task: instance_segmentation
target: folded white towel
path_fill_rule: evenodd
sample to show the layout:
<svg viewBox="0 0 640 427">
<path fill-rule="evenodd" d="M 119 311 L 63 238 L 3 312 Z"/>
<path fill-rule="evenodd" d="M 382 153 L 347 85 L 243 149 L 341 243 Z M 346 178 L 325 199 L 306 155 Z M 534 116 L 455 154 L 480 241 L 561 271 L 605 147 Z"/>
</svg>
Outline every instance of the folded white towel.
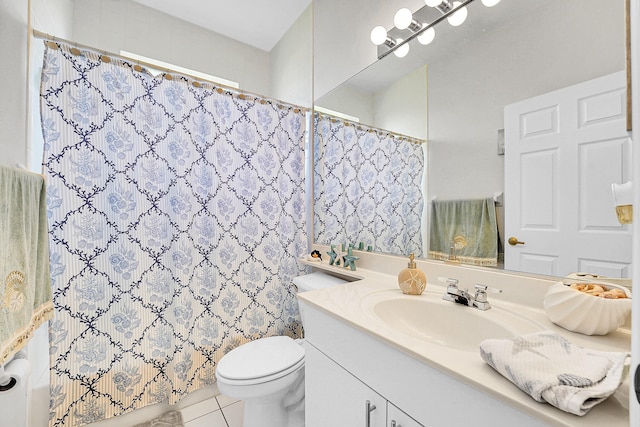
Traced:
<svg viewBox="0 0 640 427">
<path fill-rule="evenodd" d="M 612 395 L 628 375 L 628 360 L 631 354 L 622 352 L 606 352 L 587 349 L 573 344 L 561 336 L 551 331 L 544 331 L 508 339 L 487 339 L 480 344 L 481 357 L 491 366 L 537 401 L 546 402 L 564 411 L 578 415 L 584 415 L 594 406 Z"/>
</svg>

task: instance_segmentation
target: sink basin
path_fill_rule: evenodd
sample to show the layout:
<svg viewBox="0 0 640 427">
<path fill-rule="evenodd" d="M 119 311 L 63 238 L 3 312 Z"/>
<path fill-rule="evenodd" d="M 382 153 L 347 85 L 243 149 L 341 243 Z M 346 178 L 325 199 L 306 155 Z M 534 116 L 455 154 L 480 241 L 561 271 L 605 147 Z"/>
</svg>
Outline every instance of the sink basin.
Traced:
<svg viewBox="0 0 640 427">
<path fill-rule="evenodd" d="M 482 341 L 489 338 L 506 338 L 542 330 L 543 326 L 515 313 L 494 306 L 486 311 L 456 304 L 438 299 L 434 296 L 430 298 L 398 295 L 385 298 L 379 298 L 370 305 L 373 315 L 396 332 L 435 344 L 460 350 L 477 352 Z"/>
</svg>

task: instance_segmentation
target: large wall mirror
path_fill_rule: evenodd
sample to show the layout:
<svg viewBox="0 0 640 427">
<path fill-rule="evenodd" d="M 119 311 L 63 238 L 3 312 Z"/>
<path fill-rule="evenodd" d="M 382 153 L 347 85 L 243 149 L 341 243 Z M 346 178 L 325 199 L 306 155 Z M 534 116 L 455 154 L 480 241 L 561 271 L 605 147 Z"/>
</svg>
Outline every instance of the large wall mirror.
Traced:
<svg viewBox="0 0 640 427">
<path fill-rule="evenodd" d="M 490 8 L 477 1 L 469 3 L 467 21 L 459 27 L 452 27 L 445 20 L 436 26 L 436 38 L 426 47 L 413 40 L 407 55 L 400 59 L 393 54 L 376 61 L 376 47 L 369 42 L 369 32 L 374 26 L 392 22 L 393 13 L 401 7 L 418 8 L 424 6 L 424 2 L 394 0 L 383 6 L 380 12 L 391 16 L 375 16 L 377 12 L 367 12 L 371 22 L 353 26 L 359 34 L 340 34 L 345 44 L 353 40 L 360 50 L 368 50 L 371 65 L 330 91 L 319 91 L 314 104 L 331 112 L 344 114 L 347 121 L 358 120 L 362 124 L 395 134 L 425 141 L 424 212 L 429 212 L 431 200 L 486 198 L 502 192 L 505 196 L 498 208 L 498 228 L 503 230 L 503 221 L 509 210 L 509 193 L 505 194 L 505 157 L 499 150 L 501 131 L 504 127 L 504 108 L 516 102 L 625 70 L 625 0 L 605 2 L 594 0 L 533 1 L 505 0 Z M 339 31 L 320 18 L 328 15 L 326 8 L 335 7 L 330 0 L 316 0 L 315 5 L 317 39 L 329 31 Z M 629 237 L 627 252 L 631 251 L 630 229 L 615 223 L 615 210 L 611 205 L 611 225 Z M 528 271 L 543 274 L 561 275 L 580 270 L 577 266 L 569 271 Z M 421 215 L 421 235 L 427 237 L 428 215 Z M 331 244 L 315 233 L 315 243 Z M 406 256 L 408 249 L 389 252 Z M 629 269 L 621 269 L 620 276 L 630 275 Z M 500 239 L 509 251 L 503 231 Z M 362 0 L 361 9 L 368 6 Z M 389 93 L 394 93 L 391 104 Z M 334 66 L 340 68 L 339 60 Z"/>
</svg>

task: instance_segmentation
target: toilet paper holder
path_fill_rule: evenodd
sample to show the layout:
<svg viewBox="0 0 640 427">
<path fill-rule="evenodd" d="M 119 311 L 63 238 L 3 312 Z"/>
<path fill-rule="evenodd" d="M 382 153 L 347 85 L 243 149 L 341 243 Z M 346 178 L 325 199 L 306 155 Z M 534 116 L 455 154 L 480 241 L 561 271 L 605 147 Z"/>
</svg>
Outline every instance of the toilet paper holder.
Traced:
<svg viewBox="0 0 640 427">
<path fill-rule="evenodd" d="M 2 364 L 2 366 L 0 366 L 0 392 L 3 392 L 11 390 L 17 383 L 17 380 L 13 377 L 5 374 L 5 368 Z"/>
<path fill-rule="evenodd" d="M 0 392 L 3 392 L 11 390 L 17 383 L 17 381 L 14 377 L 10 377 L 9 380 L 9 382 L 3 385 L 0 385 Z"/>
</svg>

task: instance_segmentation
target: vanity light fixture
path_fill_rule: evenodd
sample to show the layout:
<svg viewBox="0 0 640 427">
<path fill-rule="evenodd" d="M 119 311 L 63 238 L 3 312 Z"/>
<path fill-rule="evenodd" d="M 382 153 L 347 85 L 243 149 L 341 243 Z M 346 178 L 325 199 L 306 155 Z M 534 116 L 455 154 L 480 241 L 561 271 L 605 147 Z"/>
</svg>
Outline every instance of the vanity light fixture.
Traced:
<svg viewBox="0 0 640 427">
<path fill-rule="evenodd" d="M 399 29 L 404 29 L 408 28 L 412 20 L 413 20 L 412 13 L 408 8 L 400 8 L 396 13 L 394 17 L 394 25 Z"/>
<path fill-rule="evenodd" d="M 435 36 L 435 27 L 431 26 L 417 36 L 417 41 L 423 45 L 427 45 L 431 43 L 434 40 Z"/>
<path fill-rule="evenodd" d="M 396 13 L 394 17 L 394 23 L 395 27 L 401 30 L 408 29 L 413 32 L 416 32 L 422 28 L 422 25 L 415 20 L 413 18 L 412 12 L 407 8 L 400 8 Z"/>
<path fill-rule="evenodd" d="M 373 44 L 378 46 L 385 45 L 388 49 L 392 49 L 398 44 L 395 40 L 388 36 L 388 34 L 385 28 L 381 26 L 377 26 L 371 31 L 370 38 Z"/>
<path fill-rule="evenodd" d="M 401 37 L 396 40 L 398 46 L 394 51 L 394 55 L 400 58 L 401 58 L 405 57 L 408 53 L 410 48 L 408 43 L 401 43 L 404 41 Z"/>
<path fill-rule="evenodd" d="M 415 38 L 423 45 L 427 45 L 435 39 L 435 26 L 446 19 L 453 26 L 458 26 L 464 23 L 468 15 L 467 5 L 476 0 L 424 0 L 425 6 L 412 13 L 408 8 L 400 8 L 394 16 L 394 27 L 387 31 L 384 26 L 376 26 L 371 32 L 370 36 L 372 43 L 378 46 L 378 58 L 381 59 L 392 52 L 399 57 L 407 56 L 409 49 L 409 42 Z M 483 5 L 491 7 L 497 4 L 501 0 L 482 0 Z"/>
<path fill-rule="evenodd" d="M 450 25 L 454 26 L 458 26 L 462 24 L 467 19 L 468 12 L 465 6 L 460 6 L 463 4 L 459 1 L 455 1 L 451 2 L 447 0 L 440 0 L 435 7 L 438 10 L 444 15 L 450 12 L 454 11 L 452 15 L 448 15 L 447 19 Z M 429 0 L 429 2 L 425 1 L 428 7 L 430 3 L 436 3 Z"/>
<path fill-rule="evenodd" d="M 454 1 L 451 7 L 456 11 L 450 16 L 447 19 L 450 25 L 454 26 L 458 26 L 465 22 L 466 18 L 467 18 L 468 14 L 467 8 L 463 6 L 461 7 L 462 2 L 458 1 Z"/>
<path fill-rule="evenodd" d="M 382 26 L 377 26 L 372 29 L 372 30 L 370 34 L 370 38 L 373 44 L 374 44 L 378 46 L 384 44 L 387 39 L 387 33 L 386 29 Z"/>
</svg>

